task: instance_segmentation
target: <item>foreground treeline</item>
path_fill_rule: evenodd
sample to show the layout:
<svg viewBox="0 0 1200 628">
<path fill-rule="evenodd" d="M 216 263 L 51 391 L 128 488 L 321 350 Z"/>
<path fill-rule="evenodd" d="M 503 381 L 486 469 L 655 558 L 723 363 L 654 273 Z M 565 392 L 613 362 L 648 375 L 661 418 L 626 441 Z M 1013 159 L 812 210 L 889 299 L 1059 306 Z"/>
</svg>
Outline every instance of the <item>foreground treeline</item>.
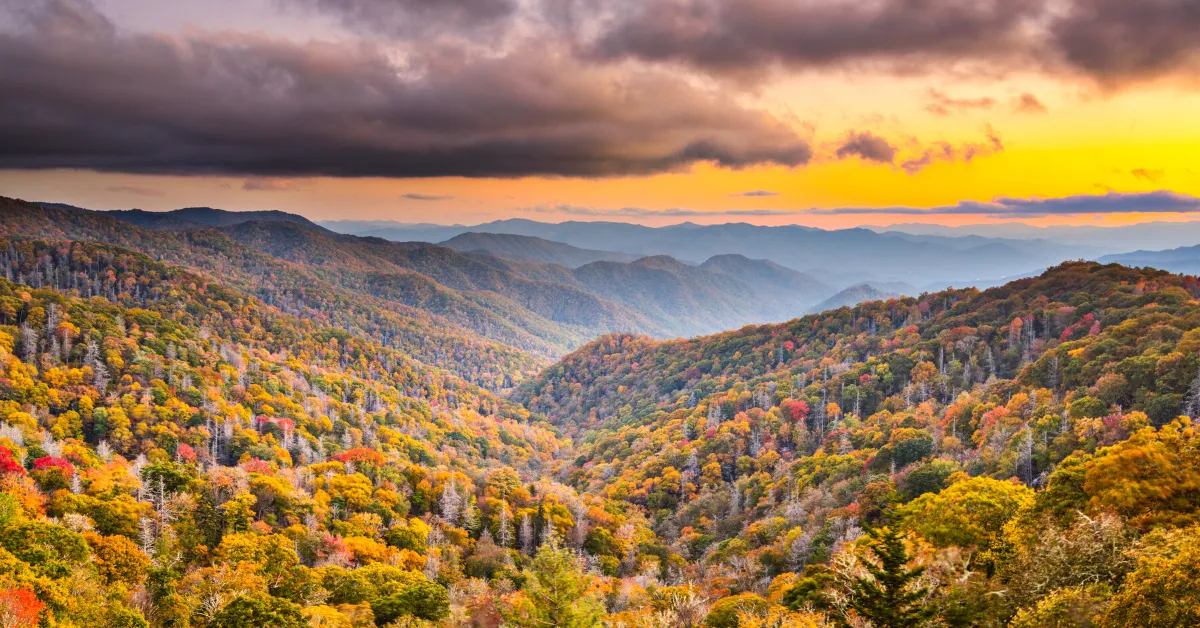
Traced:
<svg viewBox="0 0 1200 628">
<path fill-rule="evenodd" d="M 659 343 L 636 338 L 606 337 L 572 355 L 506 399 L 354 331 L 307 321 L 205 276 L 108 245 L 13 240 L 0 247 L 0 625 L 97 627 L 444 626 L 1191 626 L 1200 622 L 1194 580 L 1200 573 L 1200 440 L 1188 418 L 1200 402 L 1200 307 L 1194 278 L 1075 263 L 990 292 L 958 291 L 875 304 L 695 340 Z"/>
</svg>

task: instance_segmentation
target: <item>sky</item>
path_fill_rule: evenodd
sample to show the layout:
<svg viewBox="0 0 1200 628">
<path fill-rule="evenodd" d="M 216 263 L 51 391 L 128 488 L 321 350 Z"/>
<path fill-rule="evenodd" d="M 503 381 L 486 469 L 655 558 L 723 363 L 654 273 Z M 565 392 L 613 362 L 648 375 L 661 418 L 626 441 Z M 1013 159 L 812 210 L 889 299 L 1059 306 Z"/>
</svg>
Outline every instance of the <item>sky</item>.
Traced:
<svg viewBox="0 0 1200 628">
<path fill-rule="evenodd" d="M 102 209 L 211 206 L 229 209 L 282 209 L 315 218 L 473 224 L 510 216 L 544 220 L 622 220 L 647 224 L 741 222 L 837 227 L 905 222 L 968 224 L 1018 220 L 1031 224 L 1103 224 L 1200 219 L 1200 14 L 1196 0 L 222 0 L 0 0 L 0 194 Z"/>
</svg>

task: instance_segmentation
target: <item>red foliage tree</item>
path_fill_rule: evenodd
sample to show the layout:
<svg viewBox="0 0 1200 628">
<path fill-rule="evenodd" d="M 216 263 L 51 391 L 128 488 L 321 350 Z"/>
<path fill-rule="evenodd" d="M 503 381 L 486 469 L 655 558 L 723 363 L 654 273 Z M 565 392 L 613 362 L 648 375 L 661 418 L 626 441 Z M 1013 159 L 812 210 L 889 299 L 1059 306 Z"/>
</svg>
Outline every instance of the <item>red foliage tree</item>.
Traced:
<svg viewBox="0 0 1200 628">
<path fill-rule="evenodd" d="M 25 589 L 10 588 L 0 590 L 0 628 L 31 628 L 37 625 L 41 612 L 46 606 L 32 591 Z"/>
<path fill-rule="evenodd" d="M 0 475 L 14 474 L 23 475 L 27 472 L 22 466 L 14 457 L 12 452 L 5 447 L 0 447 Z"/>
</svg>

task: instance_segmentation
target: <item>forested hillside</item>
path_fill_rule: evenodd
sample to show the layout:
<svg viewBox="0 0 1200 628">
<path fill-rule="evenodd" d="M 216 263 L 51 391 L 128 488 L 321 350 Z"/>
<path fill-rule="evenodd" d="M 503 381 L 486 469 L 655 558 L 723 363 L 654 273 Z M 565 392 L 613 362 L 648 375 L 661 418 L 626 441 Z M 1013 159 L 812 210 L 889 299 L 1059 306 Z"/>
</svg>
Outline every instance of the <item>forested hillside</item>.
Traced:
<svg viewBox="0 0 1200 628">
<path fill-rule="evenodd" d="M 442 367 L 482 385 L 499 391 L 542 364 L 526 351 L 553 352 L 552 346 L 526 329 L 520 329 L 506 321 L 498 321 L 481 309 L 462 305 L 463 299 L 444 290 L 445 299 L 451 303 L 442 316 L 399 302 L 356 291 L 323 278 L 324 268 L 291 263 L 244 244 L 216 229 L 197 229 L 156 231 L 130 225 L 102 213 L 42 207 L 0 196 L 0 236 L 57 240 L 81 240 L 106 242 L 144 253 L 162 262 L 204 272 L 241 291 L 256 296 L 290 314 L 356 333 L 397 349 L 429 365 Z M 428 291 L 413 291 L 422 296 L 438 292 L 428 279 L 417 279 Z"/>
<path fill-rule="evenodd" d="M 597 261 L 575 268 L 462 253 L 443 246 L 335 234 L 294 215 L 277 212 L 227 212 L 200 207 L 160 213 L 137 211 L 100 212 L 0 198 L 0 235 L 95 240 L 125 246 L 164 261 L 200 270 L 232 274 L 226 279 L 238 287 L 303 317 L 313 311 L 338 326 L 387 327 L 423 330 L 407 340 L 376 336 L 433 364 L 443 366 L 480 382 L 486 381 L 472 355 L 479 347 L 463 347 L 472 336 L 514 350 L 510 361 L 527 361 L 508 370 L 516 381 L 601 334 L 629 331 L 667 338 L 709 333 L 753 323 L 787 320 L 805 311 L 834 290 L 803 274 L 760 260 L 725 255 L 697 268 L 666 258 L 648 258 L 627 262 Z M 424 343 L 424 337 L 439 338 L 438 342 Z"/>
<path fill-rule="evenodd" d="M 1189 417 L 1200 411 L 1200 280 L 1158 271 L 1073 262 L 987 292 L 969 289 L 875 302 L 694 339 L 663 341 L 618 333 L 595 340 L 501 396 L 541 363 L 451 318 L 400 304 L 425 285 L 441 286 L 454 301 L 527 288 L 501 285 L 518 263 L 368 239 L 348 240 L 292 223 L 250 221 L 214 228 L 147 230 L 89 212 L 7 204 L 0 217 L 0 438 L 0 622 L 7 626 L 230 628 L 501 626 L 780 628 L 839 626 L 1195 626 L 1200 619 L 1193 575 L 1200 571 L 1200 439 Z M 373 276 L 409 273 L 431 283 L 392 283 L 393 296 L 364 288 Z M 732 282 L 752 261 L 734 258 L 710 262 Z M 674 260 L 649 258 L 641 266 L 672 273 Z"/>
<path fill-rule="evenodd" d="M 1194 277 L 1074 262 L 988 292 L 962 290 L 868 304 L 808 316 L 784 325 L 753 327 L 709 337 L 663 343 L 625 335 L 604 338 L 565 358 L 519 391 L 516 399 L 576 437 L 579 457 L 563 479 L 578 490 L 643 507 L 658 538 L 695 565 L 698 580 L 765 597 L 793 608 L 823 611 L 841 622 L 871 616 L 855 583 L 865 558 L 886 550 L 885 540 L 860 536 L 866 528 L 886 525 L 907 535 L 900 557 L 925 570 L 909 580 L 910 610 L 949 625 L 1091 626 L 1189 625 L 1196 622 L 1200 599 L 1188 593 L 1187 606 L 1153 619 L 1177 590 L 1167 583 L 1175 574 L 1192 572 L 1200 555 L 1174 549 L 1200 539 L 1200 480 L 1194 427 L 1187 417 L 1200 411 L 1200 285 Z"/>
</svg>

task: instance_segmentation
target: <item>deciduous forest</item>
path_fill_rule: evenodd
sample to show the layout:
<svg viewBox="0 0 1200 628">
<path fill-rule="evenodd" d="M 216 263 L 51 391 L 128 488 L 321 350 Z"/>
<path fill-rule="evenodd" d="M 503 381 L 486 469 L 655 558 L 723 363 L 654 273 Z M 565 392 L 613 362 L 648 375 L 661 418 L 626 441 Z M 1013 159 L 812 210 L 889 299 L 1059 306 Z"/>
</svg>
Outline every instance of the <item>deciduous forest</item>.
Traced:
<svg viewBox="0 0 1200 628">
<path fill-rule="evenodd" d="M 1072 261 L 990 290 L 956 289 L 858 304 L 782 322 L 673 341 L 618 331 L 584 343 L 588 330 L 638 323 L 646 314 L 604 301 L 594 320 L 570 319 L 596 304 L 589 293 L 529 279 L 508 292 L 486 289 L 483 271 L 434 246 L 400 258 L 397 247 L 289 222 L 150 228 L 85 210 L 53 208 L 3 199 L 0 222 L 0 626 L 30 628 L 450 627 L 770 628 L 955 626 L 1200 626 L 1200 388 L 1200 279 L 1157 270 Z"/>
</svg>

